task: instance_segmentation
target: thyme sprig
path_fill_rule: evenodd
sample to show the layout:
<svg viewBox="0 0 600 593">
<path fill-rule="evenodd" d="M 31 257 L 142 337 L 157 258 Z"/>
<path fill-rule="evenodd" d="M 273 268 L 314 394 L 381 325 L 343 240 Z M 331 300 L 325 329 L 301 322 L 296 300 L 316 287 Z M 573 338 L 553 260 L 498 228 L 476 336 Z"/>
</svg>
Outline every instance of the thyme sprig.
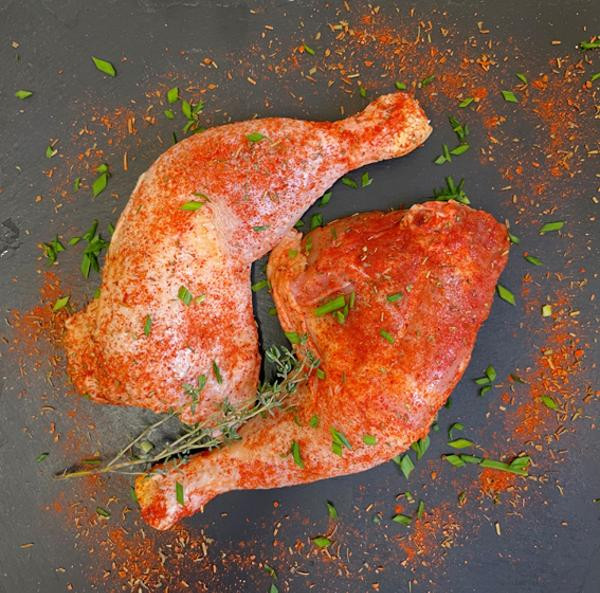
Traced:
<svg viewBox="0 0 600 593">
<path fill-rule="evenodd" d="M 177 419 L 183 409 L 172 411 L 148 426 L 105 464 L 99 463 L 93 467 L 82 467 L 90 464 L 84 460 L 81 464 L 73 469 L 67 469 L 55 477 L 62 479 L 109 473 L 120 473 L 128 475 L 144 475 L 150 473 L 150 467 L 154 464 L 172 462 L 177 466 L 186 463 L 191 455 L 197 452 L 216 448 L 241 438 L 238 433 L 239 428 L 252 418 L 272 414 L 277 410 L 288 409 L 293 406 L 292 396 L 296 392 L 298 385 L 307 381 L 313 370 L 319 366 L 319 362 L 308 349 L 299 359 L 289 349 L 279 346 L 272 346 L 265 352 L 265 356 L 274 369 L 274 378 L 259 385 L 256 396 L 238 407 L 234 407 L 227 400 L 222 404 L 220 411 L 202 422 L 190 425 L 180 423 L 179 432 L 173 441 L 166 443 L 152 454 L 144 454 L 144 451 L 154 451 L 154 446 L 144 447 L 152 433 L 172 419 Z"/>
</svg>

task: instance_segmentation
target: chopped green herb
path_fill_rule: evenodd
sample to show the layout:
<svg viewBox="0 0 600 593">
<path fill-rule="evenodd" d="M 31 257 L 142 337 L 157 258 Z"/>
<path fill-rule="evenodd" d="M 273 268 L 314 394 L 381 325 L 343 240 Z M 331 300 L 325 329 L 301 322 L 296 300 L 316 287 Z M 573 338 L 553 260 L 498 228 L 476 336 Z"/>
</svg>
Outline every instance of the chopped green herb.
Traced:
<svg viewBox="0 0 600 593">
<path fill-rule="evenodd" d="M 326 548 L 332 544 L 330 543 L 332 543 L 330 539 L 324 536 L 320 536 L 313 538 L 313 542 L 317 547 L 322 549 Z"/>
<path fill-rule="evenodd" d="M 402 91 L 407 89 L 407 85 L 405 83 L 398 81 L 396 81 L 395 84 L 395 88 Z"/>
<path fill-rule="evenodd" d="M 285 334 L 290 343 L 295 344 L 300 344 L 301 340 L 297 332 L 285 332 Z"/>
<path fill-rule="evenodd" d="M 26 90 L 17 90 L 15 93 L 15 97 L 16 97 L 21 100 L 27 99 L 28 98 L 33 95 L 33 92 Z"/>
<path fill-rule="evenodd" d="M 328 191 L 330 192 L 326 192 L 322 197 L 320 201 L 320 205 L 323 206 L 329 203 L 330 200 L 332 195 L 332 191 Z"/>
<path fill-rule="evenodd" d="M 341 456 L 343 447 L 350 449 L 352 448 L 349 442 L 343 433 L 340 432 L 333 427 L 330 427 L 330 432 L 332 436 L 332 451 L 337 455 Z"/>
<path fill-rule="evenodd" d="M 448 429 L 448 439 L 451 440 L 452 438 L 452 434 L 454 430 L 463 431 L 464 427 L 462 423 L 457 422 L 452 424 L 451 424 Z"/>
<path fill-rule="evenodd" d="M 39 463 L 43 462 L 49 455 L 49 452 L 43 452 L 36 457 L 36 462 Z"/>
<path fill-rule="evenodd" d="M 543 404 L 547 407 L 552 410 L 554 410 L 558 409 L 558 405 L 557 404 L 553 398 L 547 395 L 542 395 L 540 398 Z"/>
<path fill-rule="evenodd" d="M 589 50 L 596 49 L 600 48 L 600 38 L 592 42 L 588 41 L 581 41 L 579 45 L 580 49 L 585 50 Z"/>
<path fill-rule="evenodd" d="M 163 113 L 167 119 L 172 120 L 176 119 L 175 118 L 175 114 L 173 110 L 171 109 L 165 109 L 163 112 Z"/>
<path fill-rule="evenodd" d="M 520 244 L 520 238 L 517 236 L 509 232 L 508 234 L 510 242 L 513 244 Z"/>
<path fill-rule="evenodd" d="M 463 108 L 467 107 L 472 103 L 474 102 L 474 98 L 472 97 L 468 97 L 464 99 L 463 99 L 458 105 L 459 108 Z"/>
<path fill-rule="evenodd" d="M 362 98 L 366 98 L 367 97 L 367 93 L 366 88 L 361 85 L 360 87 L 359 85 L 359 93 Z"/>
<path fill-rule="evenodd" d="M 416 515 L 418 519 L 421 519 L 423 516 L 425 508 L 425 504 L 423 500 L 420 500 L 418 504 Z"/>
<path fill-rule="evenodd" d="M 364 435 L 363 435 L 362 439 L 365 444 L 370 446 L 375 445 L 377 441 L 375 435 L 366 434 Z"/>
<path fill-rule="evenodd" d="M 62 309 L 68 304 L 70 298 L 69 296 L 65 296 L 57 299 L 54 304 L 52 309 L 54 313 Z"/>
<path fill-rule="evenodd" d="M 387 331 L 383 329 L 381 329 L 379 333 L 379 335 L 391 344 L 395 344 L 395 338 Z"/>
<path fill-rule="evenodd" d="M 291 453 L 295 464 L 299 467 L 303 469 L 304 468 L 304 464 L 301 455 L 300 451 L 300 447 L 297 441 L 293 440 L 291 447 Z"/>
<path fill-rule="evenodd" d="M 315 372 L 316 372 L 316 376 L 321 380 L 325 379 L 326 374 L 325 373 L 322 369 L 318 368 Z"/>
<path fill-rule="evenodd" d="M 212 364 L 212 368 L 215 379 L 219 385 L 223 383 L 223 379 L 220 368 L 215 360 L 213 360 Z"/>
<path fill-rule="evenodd" d="M 336 509 L 334 505 L 331 501 L 326 501 L 327 509 L 329 518 L 332 519 L 336 519 L 338 518 L 338 514 Z"/>
<path fill-rule="evenodd" d="M 446 184 L 446 188 L 434 189 L 434 198 L 439 201 L 444 201 L 453 200 L 465 204 L 470 204 L 470 201 L 463 189 L 464 179 L 461 179 L 457 185 L 451 176 L 445 177 Z"/>
<path fill-rule="evenodd" d="M 204 206 L 206 202 L 204 201 L 200 201 L 192 200 L 184 203 L 181 207 L 182 210 L 191 211 L 195 211 L 199 209 L 203 206 Z"/>
<path fill-rule="evenodd" d="M 506 102 L 517 103 L 518 103 L 518 100 L 515 94 L 511 91 L 506 90 L 502 90 L 501 93 L 503 97 L 503 98 Z"/>
<path fill-rule="evenodd" d="M 265 226 L 256 226 L 252 227 L 252 230 L 256 232 L 262 232 L 268 229 L 269 228 L 268 225 L 263 225 Z"/>
<path fill-rule="evenodd" d="M 313 428 L 317 428 L 319 424 L 319 418 L 316 414 L 312 416 L 309 421 L 309 425 Z"/>
<path fill-rule="evenodd" d="M 81 179 L 80 177 L 76 177 L 73 183 L 73 189 L 74 191 L 78 191 L 80 188 L 81 183 Z"/>
<path fill-rule="evenodd" d="M 189 306 L 194 298 L 192 294 L 186 287 L 182 285 L 179 289 L 177 295 L 180 300 L 185 304 L 183 305 Z"/>
<path fill-rule="evenodd" d="M 370 178 L 369 174 L 370 173 L 366 172 L 362 174 L 361 179 L 361 187 L 363 188 L 368 186 L 372 184 L 373 180 L 374 179 Z"/>
<path fill-rule="evenodd" d="M 597 72 L 593 74 L 590 79 L 590 83 L 591 81 L 592 83 L 599 79 L 600 79 L 600 72 Z"/>
<path fill-rule="evenodd" d="M 258 292 L 267 286 L 268 286 L 268 282 L 265 278 L 251 285 L 251 288 L 252 292 Z"/>
<path fill-rule="evenodd" d="M 275 570 L 276 569 L 274 569 L 266 563 L 264 563 L 264 571 L 270 576 L 274 579 L 278 578 L 277 577 L 277 574 Z"/>
<path fill-rule="evenodd" d="M 498 284 L 496 288 L 497 288 L 497 292 L 500 298 L 505 301 L 514 306 L 516 303 L 514 295 L 512 292 L 501 284 Z"/>
<path fill-rule="evenodd" d="M 518 72 L 515 73 L 515 74 L 518 79 L 525 84 L 529 83 L 528 82 L 528 80 L 525 74 Z"/>
<path fill-rule="evenodd" d="M 564 225 L 564 221 L 555 221 L 553 222 L 545 223 L 540 229 L 538 234 L 542 235 L 548 232 L 554 232 L 562 229 Z"/>
<path fill-rule="evenodd" d="M 355 291 L 353 291 L 350 293 L 349 300 L 349 304 L 348 302 L 349 308 L 349 309 L 353 309 L 355 307 L 356 295 Z"/>
<path fill-rule="evenodd" d="M 393 460 L 400 468 L 402 472 L 407 480 L 415 467 L 412 460 L 408 454 L 403 455 L 394 457 Z"/>
<path fill-rule="evenodd" d="M 466 463 L 473 464 L 479 464 L 481 463 L 483 459 L 482 457 L 468 454 L 461 454 L 460 456 L 462 461 Z"/>
<path fill-rule="evenodd" d="M 462 143 L 466 141 L 466 139 L 469 134 L 469 129 L 467 124 L 461 124 L 455 117 L 451 116 L 449 118 L 449 122 L 454 132 L 457 136 L 458 140 Z"/>
<path fill-rule="evenodd" d="M 47 146 L 45 153 L 46 158 L 51 158 L 58 154 L 58 150 L 52 146 Z"/>
<path fill-rule="evenodd" d="M 112 77 L 116 77 L 116 71 L 113 65 L 109 62 L 100 58 L 93 56 L 92 57 L 93 62 L 98 70 Z"/>
<path fill-rule="evenodd" d="M 481 467 L 514 473 L 526 476 L 527 472 L 521 467 L 524 463 L 525 467 L 529 462 L 529 457 L 524 457 L 516 459 L 527 459 L 527 462 L 520 463 L 513 465 L 514 461 L 509 464 L 494 460 L 487 459 L 483 459 L 480 463 Z"/>
<path fill-rule="evenodd" d="M 310 230 L 313 230 L 323 225 L 323 217 L 321 213 L 316 213 L 311 216 L 310 223 Z"/>
<path fill-rule="evenodd" d="M 151 332 L 152 324 L 152 319 L 150 315 L 146 315 L 144 322 L 144 332 L 145 336 L 149 336 Z"/>
<path fill-rule="evenodd" d="M 550 304 L 546 304 L 541 307 L 541 313 L 543 317 L 551 317 L 552 313 L 552 308 Z"/>
<path fill-rule="evenodd" d="M 140 442 L 139 447 L 141 451 L 144 455 L 147 455 L 154 447 L 153 443 L 147 440 L 144 440 Z"/>
<path fill-rule="evenodd" d="M 271 583 L 269 590 L 269 593 L 279 593 L 279 590 L 275 583 Z"/>
<path fill-rule="evenodd" d="M 96 508 L 96 513 L 100 516 L 104 518 L 109 518 L 112 516 L 111 515 L 110 511 L 102 507 L 98 506 Z"/>
<path fill-rule="evenodd" d="M 275 316 L 277 315 L 277 311 L 275 307 L 270 307 L 267 312 L 270 316 Z"/>
<path fill-rule="evenodd" d="M 176 486 L 175 490 L 176 494 L 176 499 L 177 503 L 181 506 L 185 506 L 184 493 L 184 488 L 182 484 L 180 482 L 176 481 Z"/>
<path fill-rule="evenodd" d="M 442 456 L 443 458 L 444 459 L 452 465 L 456 467 L 462 467 L 466 464 L 465 463 L 461 458 L 461 456 L 454 454 L 447 454 Z"/>
<path fill-rule="evenodd" d="M 320 317 L 337 310 L 342 309 L 345 305 L 345 295 L 339 295 L 339 296 L 331 300 L 316 308 L 314 311 L 315 316 Z"/>
<path fill-rule="evenodd" d="M 496 380 L 497 374 L 495 368 L 491 365 L 490 365 L 485 369 L 485 374 L 488 379 L 490 383 Z"/>
<path fill-rule="evenodd" d="M 474 445 L 474 444 L 471 440 L 463 438 L 457 438 L 459 439 L 455 439 L 448 442 L 448 445 L 453 448 L 458 449 L 470 447 Z"/>
<path fill-rule="evenodd" d="M 542 261 L 538 258 L 534 256 L 528 255 L 524 255 L 524 259 L 528 262 L 532 264 L 537 266 L 541 266 L 543 265 Z"/>
<path fill-rule="evenodd" d="M 423 79 L 419 84 L 420 87 L 424 87 L 427 86 L 432 83 L 435 79 L 435 75 L 433 74 Z"/>
<path fill-rule="evenodd" d="M 341 178 L 341 182 L 345 185 L 352 188 L 357 189 L 358 185 L 356 181 L 355 182 L 352 178 L 345 176 Z"/>
<path fill-rule="evenodd" d="M 454 156 L 458 156 L 463 154 L 470 149 L 470 145 L 466 143 L 463 143 L 450 150 L 450 153 Z"/>
<path fill-rule="evenodd" d="M 387 296 L 386 298 L 388 302 L 396 302 L 402 299 L 403 297 L 403 293 L 399 292 Z"/>
<path fill-rule="evenodd" d="M 417 461 L 419 461 L 425 454 L 429 447 L 430 443 L 430 438 L 428 435 L 411 444 L 411 448 L 416 452 L 417 456 Z"/>
<path fill-rule="evenodd" d="M 437 165 L 441 165 L 447 162 L 447 158 L 442 154 L 443 155 L 439 155 L 433 162 Z"/>
<path fill-rule="evenodd" d="M 94 198 L 95 198 L 103 192 L 107 186 L 109 174 L 108 172 L 103 172 L 92 182 L 92 194 Z"/>
<path fill-rule="evenodd" d="M 489 385 L 485 385 L 487 386 L 482 387 L 479 392 L 479 395 L 482 396 L 484 395 L 491 390 L 491 386 Z"/>
<path fill-rule="evenodd" d="M 399 523 L 405 526 L 409 526 L 412 522 L 412 518 L 410 516 L 400 513 L 398 514 L 397 514 L 392 517 L 392 521 Z"/>
<path fill-rule="evenodd" d="M 258 132 L 254 132 L 247 135 L 246 136 L 247 140 L 251 143 L 255 143 L 259 142 L 265 138 L 266 137 L 262 134 Z"/>
<path fill-rule="evenodd" d="M 167 102 L 170 104 L 176 103 L 179 99 L 179 88 L 177 87 L 172 87 L 172 88 L 168 90 L 166 94 Z"/>
<path fill-rule="evenodd" d="M 184 99 L 182 102 L 181 107 L 182 112 L 185 117 L 189 120 L 191 120 L 193 116 L 192 115 L 192 106 L 188 101 Z"/>
<path fill-rule="evenodd" d="M 305 43 L 303 45 L 304 51 L 311 55 L 315 55 L 315 50 L 310 47 Z"/>
<path fill-rule="evenodd" d="M 475 383 L 478 385 L 489 385 L 490 381 L 488 377 L 486 376 L 487 377 L 482 377 L 475 379 Z"/>
</svg>

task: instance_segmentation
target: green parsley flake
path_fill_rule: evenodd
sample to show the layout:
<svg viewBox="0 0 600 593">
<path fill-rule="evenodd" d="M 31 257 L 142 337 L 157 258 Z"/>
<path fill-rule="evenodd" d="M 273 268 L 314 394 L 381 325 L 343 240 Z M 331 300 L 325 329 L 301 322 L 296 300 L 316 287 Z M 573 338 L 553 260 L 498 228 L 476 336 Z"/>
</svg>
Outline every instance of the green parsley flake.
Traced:
<svg viewBox="0 0 600 593">
<path fill-rule="evenodd" d="M 54 304 L 52 309 L 54 313 L 62 309 L 68 304 L 70 298 L 69 296 L 65 296 L 57 299 Z"/>
<path fill-rule="evenodd" d="M 497 292 L 500 298 L 514 306 L 516 303 L 514 294 L 508 289 L 501 284 L 498 284 L 496 288 L 497 288 Z"/>
<path fill-rule="evenodd" d="M 33 95 L 33 92 L 26 90 L 17 90 L 15 93 L 15 97 L 16 97 L 21 100 L 27 99 Z"/>
<path fill-rule="evenodd" d="M 177 480 L 175 490 L 177 503 L 181 506 L 185 505 L 184 493 L 184 489 L 183 485 L 179 482 Z"/>
<path fill-rule="evenodd" d="M 370 173 L 366 172 L 362 174 L 361 179 L 361 187 L 363 188 L 368 186 L 372 184 L 373 180 L 374 179 L 370 178 L 369 174 Z"/>
<path fill-rule="evenodd" d="M 545 406 L 552 410 L 556 410 L 558 409 L 558 405 L 557 404 L 553 398 L 547 395 L 543 395 L 539 398 Z"/>
<path fill-rule="evenodd" d="M 364 444 L 371 446 L 375 445 L 377 441 L 376 437 L 374 435 L 366 434 L 362 436 L 362 439 Z"/>
<path fill-rule="evenodd" d="M 405 526 L 409 526 L 412 522 L 412 518 L 410 516 L 400 513 L 398 514 L 397 514 L 392 517 L 392 521 L 399 523 Z"/>
<path fill-rule="evenodd" d="M 192 294 L 186 287 L 182 285 L 179 289 L 177 295 L 180 300 L 185 304 L 183 305 L 189 306 L 194 298 Z"/>
<path fill-rule="evenodd" d="M 356 189 L 358 188 L 358 185 L 356 181 L 349 177 L 345 176 L 341 179 L 342 184 L 343 184 L 349 187 Z"/>
<path fill-rule="evenodd" d="M 544 224 L 539 230 L 539 234 L 542 235 L 548 232 L 553 232 L 558 231 L 562 229 L 565 223 L 564 221 L 556 221 L 550 222 Z"/>
<path fill-rule="evenodd" d="M 266 137 L 262 134 L 258 132 L 252 132 L 254 133 L 247 134 L 246 137 L 248 141 L 252 143 L 256 143 L 259 142 L 265 138 Z"/>
<path fill-rule="evenodd" d="M 207 202 L 192 200 L 191 201 L 185 202 L 181 207 L 182 210 L 189 211 L 195 211 L 201 208 Z"/>
<path fill-rule="evenodd" d="M 320 201 L 320 205 L 323 206 L 329 203 L 330 200 L 332 195 L 332 191 L 328 191 L 330 192 L 326 192 L 322 197 Z"/>
<path fill-rule="evenodd" d="M 403 297 L 403 293 L 399 292 L 389 295 L 386 297 L 387 301 L 392 303 L 401 300 Z"/>
<path fill-rule="evenodd" d="M 300 447 L 297 441 L 293 441 L 291 447 L 291 453 L 295 464 L 299 467 L 303 469 L 304 469 L 304 464 L 301 455 L 300 451 Z"/>
<path fill-rule="evenodd" d="M 170 89 L 169 89 L 166 94 L 168 104 L 173 104 L 177 102 L 179 99 L 179 89 L 178 87 L 174 87 Z"/>
<path fill-rule="evenodd" d="M 107 76 L 115 77 L 117 73 L 113 65 L 109 62 L 98 57 L 92 56 L 93 62 L 98 70 L 103 73 L 109 75 Z"/>
<path fill-rule="evenodd" d="M 290 342 L 290 343 L 295 344 L 300 344 L 301 342 L 300 336 L 299 336 L 297 332 L 285 332 L 285 335 Z"/>
<path fill-rule="evenodd" d="M 318 536 L 312 539 L 313 543 L 319 548 L 322 549 L 326 548 L 332 544 L 330 543 L 332 543 L 330 539 L 324 536 Z"/>
<path fill-rule="evenodd" d="M 503 97 L 503 98 L 506 102 L 517 103 L 518 103 L 518 100 L 515 94 L 511 91 L 506 90 L 502 90 L 501 93 Z"/>
<path fill-rule="evenodd" d="M 319 424 L 319 418 L 316 414 L 312 416 L 309 421 L 309 426 L 313 428 L 317 428 Z"/>
<path fill-rule="evenodd" d="M 109 173 L 107 172 L 103 172 L 93 181 L 92 188 L 92 194 L 94 198 L 95 198 L 103 192 L 107 186 L 108 179 Z"/>
<path fill-rule="evenodd" d="M 396 81 L 395 84 L 396 89 L 402 91 L 406 90 L 407 89 L 407 85 L 405 83 L 398 81 Z"/>
</svg>

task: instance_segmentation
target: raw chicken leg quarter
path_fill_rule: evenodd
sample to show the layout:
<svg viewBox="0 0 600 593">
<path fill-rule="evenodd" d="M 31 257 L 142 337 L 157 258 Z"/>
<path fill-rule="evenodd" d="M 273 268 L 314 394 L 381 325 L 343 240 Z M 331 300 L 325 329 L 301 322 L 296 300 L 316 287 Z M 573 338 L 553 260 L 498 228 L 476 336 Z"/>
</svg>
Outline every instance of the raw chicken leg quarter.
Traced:
<svg viewBox="0 0 600 593">
<path fill-rule="evenodd" d="M 251 262 L 267 253 L 290 230 L 302 213 L 342 175 L 362 165 L 407 154 L 423 143 L 431 132 L 426 116 L 413 98 L 403 92 L 378 98 L 357 115 L 337 122 L 310 122 L 279 118 L 247 121 L 210 129 L 173 146 L 141 177 L 117 225 L 107 255 L 99 297 L 68 321 L 65 340 L 69 373 L 76 388 L 99 402 L 141 406 L 159 412 L 177 409 L 186 423 L 209 418 L 227 398 L 234 406 L 245 401 L 256 391 L 260 362 L 250 287 Z M 184 385 L 198 385 L 201 380 L 203 389 L 195 388 L 194 402 Z"/>
<path fill-rule="evenodd" d="M 294 409 L 249 421 L 239 431 L 241 439 L 219 449 L 196 455 L 179 467 L 160 466 L 157 473 L 136 479 L 136 492 L 144 518 L 155 528 L 164 529 L 201 508 L 217 494 L 232 490 L 281 487 L 357 472 L 387 461 L 427 434 L 434 418 L 467 367 L 478 330 L 489 313 L 497 280 L 507 261 L 509 245 L 507 230 L 490 215 L 453 202 L 429 202 L 400 212 L 361 214 L 334 222 L 303 237 L 293 230 L 273 249 L 267 270 L 283 329 L 304 338 L 305 344 L 295 346 L 300 357 L 309 349 L 320 361 L 320 377 L 315 375 L 294 395 Z M 183 504 L 176 497 L 177 482 L 185 496 Z"/>
</svg>

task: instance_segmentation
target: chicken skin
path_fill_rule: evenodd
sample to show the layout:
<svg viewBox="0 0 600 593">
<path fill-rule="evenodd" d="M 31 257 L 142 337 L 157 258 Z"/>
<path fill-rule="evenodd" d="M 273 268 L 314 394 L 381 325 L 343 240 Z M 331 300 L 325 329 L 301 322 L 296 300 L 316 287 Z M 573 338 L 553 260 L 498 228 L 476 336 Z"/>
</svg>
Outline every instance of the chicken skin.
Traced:
<svg viewBox="0 0 600 593">
<path fill-rule="evenodd" d="M 69 374 L 77 390 L 100 402 L 144 407 L 157 412 L 178 411 L 185 422 L 197 422 L 211 416 L 226 399 L 234 406 L 255 393 L 260 367 L 256 324 L 253 316 L 250 283 L 251 263 L 271 250 L 292 227 L 305 210 L 342 175 L 365 164 L 405 155 L 424 142 L 432 130 L 418 102 L 403 92 L 379 97 L 358 114 L 338 122 L 311 122 L 280 118 L 260 119 L 216 127 L 182 141 L 163 154 L 139 180 L 113 234 L 107 256 L 99 296 L 68 321 L 65 339 Z"/>
<path fill-rule="evenodd" d="M 136 480 L 136 492 L 143 516 L 151 526 L 165 530 L 183 517 L 193 514 L 219 493 L 237 489 L 264 489 L 304 483 L 365 470 L 391 459 L 427 434 L 437 414 L 467 367 L 479 328 L 489 314 L 497 281 L 507 261 L 509 246 L 507 230 L 490 215 L 453 202 L 427 202 L 404 211 L 364 213 L 336 221 L 305 236 L 291 230 L 272 252 L 268 266 L 268 275 L 281 324 L 293 339 L 299 358 L 309 351 L 320 361 L 319 370 L 295 393 L 293 409 L 249 421 L 239 431 L 242 439 L 206 453 L 195 455 L 184 465 L 159 467 L 157 472 Z M 176 497 L 177 483 L 185 496 L 183 502 Z"/>
</svg>

